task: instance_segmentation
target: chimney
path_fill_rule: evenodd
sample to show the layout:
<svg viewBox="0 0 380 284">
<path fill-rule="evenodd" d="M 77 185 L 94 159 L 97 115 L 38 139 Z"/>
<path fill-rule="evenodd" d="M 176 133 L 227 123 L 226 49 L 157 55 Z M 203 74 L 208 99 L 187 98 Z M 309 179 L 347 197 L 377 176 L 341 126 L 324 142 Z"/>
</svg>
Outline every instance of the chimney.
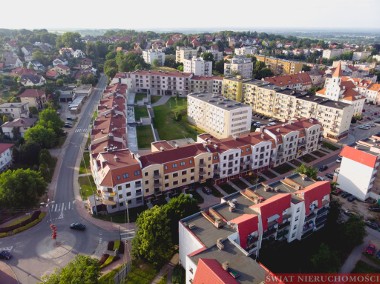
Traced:
<svg viewBox="0 0 380 284">
<path fill-rule="evenodd" d="M 229 262 L 226 261 L 222 263 L 222 268 L 226 271 L 228 271 L 229 267 Z"/>
<path fill-rule="evenodd" d="M 116 163 L 117 162 L 120 160 L 118 156 L 116 155 L 114 155 L 114 159 Z"/>
</svg>

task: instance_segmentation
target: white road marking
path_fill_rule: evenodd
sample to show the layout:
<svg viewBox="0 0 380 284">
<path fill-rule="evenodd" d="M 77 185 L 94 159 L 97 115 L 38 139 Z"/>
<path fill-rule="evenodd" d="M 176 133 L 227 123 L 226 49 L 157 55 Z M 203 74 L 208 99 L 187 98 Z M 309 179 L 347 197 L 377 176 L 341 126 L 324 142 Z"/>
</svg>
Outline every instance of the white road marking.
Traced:
<svg viewBox="0 0 380 284">
<path fill-rule="evenodd" d="M 0 248 L 0 251 L 6 250 L 7 251 L 11 251 L 13 248 L 13 246 L 8 246 L 10 247 L 4 247 Z"/>
<path fill-rule="evenodd" d="M 62 203 L 61 211 L 65 210 L 65 205 L 66 204 Z"/>
<path fill-rule="evenodd" d="M 70 211 L 70 201 L 68 204 L 68 208 Z"/>
</svg>

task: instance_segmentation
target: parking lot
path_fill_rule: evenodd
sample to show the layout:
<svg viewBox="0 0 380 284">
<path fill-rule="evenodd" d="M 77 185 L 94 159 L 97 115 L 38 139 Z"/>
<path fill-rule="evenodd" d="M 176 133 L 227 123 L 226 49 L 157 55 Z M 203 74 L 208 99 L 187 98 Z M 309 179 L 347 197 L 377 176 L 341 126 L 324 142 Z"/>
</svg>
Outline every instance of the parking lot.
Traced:
<svg viewBox="0 0 380 284">
<path fill-rule="evenodd" d="M 270 126 L 275 125 L 280 123 L 279 121 L 273 118 L 262 115 L 257 113 L 253 113 L 252 116 L 252 126 L 257 128 L 261 126 Z"/>
</svg>

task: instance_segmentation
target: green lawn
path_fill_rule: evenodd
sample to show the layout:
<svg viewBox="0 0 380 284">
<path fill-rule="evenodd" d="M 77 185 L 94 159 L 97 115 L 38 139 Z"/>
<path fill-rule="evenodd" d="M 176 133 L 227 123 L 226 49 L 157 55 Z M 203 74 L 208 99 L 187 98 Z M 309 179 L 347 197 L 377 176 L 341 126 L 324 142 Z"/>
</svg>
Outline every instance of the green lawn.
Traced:
<svg viewBox="0 0 380 284">
<path fill-rule="evenodd" d="M 359 260 L 356 264 L 356 265 L 352 273 L 380 273 L 380 269 L 378 269 L 366 263 L 361 260 Z"/>
<path fill-rule="evenodd" d="M 114 284 L 114 278 L 119 270 L 120 270 L 122 266 L 119 267 L 114 269 L 106 274 L 102 275 L 99 279 L 99 284 Z"/>
<path fill-rule="evenodd" d="M 150 284 L 158 272 L 158 270 L 154 268 L 151 264 L 142 262 L 143 261 L 137 260 L 133 260 L 132 264 L 132 268 L 124 282 L 124 283 L 133 284 Z"/>
<path fill-rule="evenodd" d="M 151 127 L 150 125 L 145 125 L 136 127 L 138 144 L 138 148 L 149 148 L 150 150 L 151 142 L 154 142 L 154 139 Z"/>
<path fill-rule="evenodd" d="M 248 185 L 247 185 L 242 181 L 240 179 L 236 179 L 232 181 L 233 183 L 241 189 L 244 189 L 248 187 Z"/>
<path fill-rule="evenodd" d="M 294 170 L 294 168 L 288 164 L 286 163 L 283 164 L 278 166 L 272 169 L 273 170 L 278 173 L 280 174 L 284 174 L 290 171 Z"/>
<path fill-rule="evenodd" d="M 151 104 L 153 104 L 160 100 L 160 98 L 163 96 L 155 96 L 151 95 Z"/>
<path fill-rule="evenodd" d="M 79 174 L 83 174 L 90 173 L 90 157 L 89 152 L 84 152 L 83 155 L 83 157 L 81 161 L 79 170 Z"/>
<path fill-rule="evenodd" d="M 93 177 L 90 175 L 87 176 L 79 177 L 78 180 L 80 187 L 80 192 L 82 199 L 82 200 L 86 200 L 88 197 L 89 196 L 94 194 L 95 191 L 96 193 L 96 186 L 94 182 Z"/>
<path fill-rule="evenodd" d="M 135 98 L 135 103 L 138 101 L 140 101 L 147 97 L 147 94 L 145 93 L 136 93 Z"/>
<path fill-rule="evenodd" d="M 247 181 L 253 185 L 256 185 L 254 184 L 258 183 L 258 176 L 254 174 L 252 175 L 243 177 L 247 180 Z M 261 182 L 262 182 L 266 180 L 264 177 L 262 177 L 260 178 Z"/>
<path fill-rule="evenodd" d="M 322 141 L 322 146 L 333 151 L 337 150 L 340 148 L 335 145 L 331 143 L 324 141 L 323 143 Z"/>
<path fill-rule="evenodd" d="M 308 154 L 304 155 L 300 157 L 299 158 L 299 159 L 306 163 L 312 162 L 312 161 L 316 160 L 316 158 Z"/>
<path fill-rule="evenodd" d="M 134 108 L 135 118 L 136 121 L 139 121 L 141 117 L 149 117 L 147 109 L 145 106 L 141 106 L 143 107 L 136 107 Z"/>
<path fill-rule="evenodd" d="M 187 102 L 186 98 L 176 98 L 172 97 L 165 105 L 158 106 L 153 108 L 155 116 L 154 121 L 154 125 L 157 130 L 159 134 L 160 139 L 165 140 L 170 140 L 186 138 L 193 138 L 195 141 L 197 135 L 204 132 L 192 125 L 187 122 Z M 178 122 L 174 119 L 175 113 L 181 115 L 181 120 L 180 118 Z"/>
<path fill-rule="evenodd" d="M 221 187 L 227 194 L 231 194 L 236 192 L 236 190 L 231 186 L 227 183 L 225 183 L 221 185 L 218 186 Z"/>
<path fill-rule="evenodd" d="M 127 223 L 128 219 L 126 209 L 125 211 L 121 211 L 117 213 L 113 214 L 105 215 L 93 215 L 93 217 L 97 218 L 102 220 L 109 221 L 116 223 Z M 129 221 L 131 222 L 135 222 L 137 218 L 140 213 L 147 209 L 147 206 L 144 205 L 139 207 L 131 208 L 127 211 L 129 211 Z"/>
</svg>

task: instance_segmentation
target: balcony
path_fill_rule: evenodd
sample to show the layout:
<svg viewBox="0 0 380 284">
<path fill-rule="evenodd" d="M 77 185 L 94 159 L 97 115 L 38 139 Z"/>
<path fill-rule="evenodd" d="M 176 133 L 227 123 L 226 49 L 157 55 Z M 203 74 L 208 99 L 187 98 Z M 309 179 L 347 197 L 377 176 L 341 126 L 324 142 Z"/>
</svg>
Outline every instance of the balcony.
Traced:
<svg viewBox="0 0 380 284">
<path fill-rule="evenodd" d="M 278 226 L 278 229 L 279 231 L 284 229 L 288 227 L 290 224 L 290 222 L 288 221 L 284 223 L 283 223 Z"/>
<path fill-rule="evenodd" d="M 303 227 L 303 234 L 309 231 L 314 229 L 314 222 L 312 221 L 308 221 L 310 222 L 306 222 Z"/>
<path fill-rule="evenodd" d="M 327 215 L 323 215 L 323 216 L 316 218 L 315 223 L 316 221 L 316 226 L 318 227 L 327 220 Z"/>
<path fill-rule="evenodd" d="M 276 233 L 277 230 L 274 228 L 271 229 L 266 231 L 265 231 L 263 235 L 263 238 L 267 238 Z"/>
<path fill-rule="evenodd" d="M 153 176 L 154 179 L 158 179 L 162 177 L 161 176 L 159 173 L 154 173 Z"/>
<path fill-rule="evenodd" d="M 204 162 L 200 162 L 199 165 L 199 167 L 206 167 L 206 164 Z"/>
<path fill-rule="evenodd" d="M 317 215 L 319 217 L 324 214 L 327 214 L 329 210 L 327 209 L 329 208 L 323 207 L 322 208 L 318 210 Z"/>
<path fill-rule="evenodd" d="M 290 230 L 284 230 L 282 231 L 277 233 L 277 239 L 279 239 L 283 237 L 287 237 L 289 235 L 287 235 L 289 231 Z"/>
<path fill-rule="evenodd" d="M 316 214 L 313 212 L 312 212 L 305 218 L 305 222 L 306 222 L 316 217 Z"/>
</svg>

